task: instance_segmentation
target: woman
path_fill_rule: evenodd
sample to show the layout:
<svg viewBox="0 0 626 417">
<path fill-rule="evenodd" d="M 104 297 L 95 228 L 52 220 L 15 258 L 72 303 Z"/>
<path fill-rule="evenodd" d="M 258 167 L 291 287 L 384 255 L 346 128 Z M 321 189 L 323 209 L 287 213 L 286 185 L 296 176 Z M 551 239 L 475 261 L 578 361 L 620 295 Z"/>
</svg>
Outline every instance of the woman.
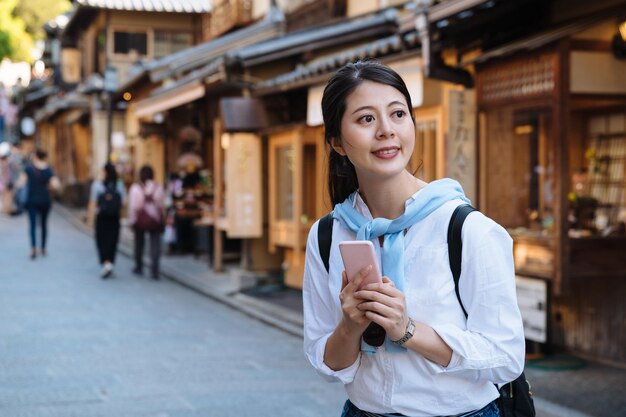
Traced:
<svg viewBox="0 0 626 417">
<path fill-rule="evenodd" d="M 165 215 L 164 192 L 163 187 L 154 181 L 154 173 L 151 166 L 145 165 L 139 170 L 139 182 L 132 185 L 129 192 L 129 222 L 134 230 L 135 243 L 134 247 L 135 261 L 134 273 L 141 276 L 143 272 L 143 260 L 144 236 L 148 232 L 150 243 L 151 269 L 151 278 L 159 280 L 159 263 L 161 251 L 161 234 L 163 230 Z"/>
<path fill-rule="evenodd" d="M 118 181 L 118 176 L 115 166 L 108 161 L 103 168 L 103 180 L 99 181 L 94 181 L 91 186 L 87 218 L 88 225 L 93 226 L 95 216 L 95 237 L 100 263 L 102 267 L 100 275 L 104 279 L 109 278 L 113 272 L 120 230 L 120 220 L 122 207 L 125 196 L 125 191 L 123 183 Z"/>
<path fill-rule="evenodd" d="M 469 315 L 467 320 L 456 297 L 447 252 L 447 227 L 454 208 L 467 202 L 459 183 L 449 179 L 427 183 L 413 176 L 406 168 L 415 145 L 415 127 L 410 96 L 402 79 L 392 70 L 376 62 L 368 61 L 345 65 L 329 81 L 321 98 L 326 140 L 331 147 L 329 159 L 329 191 L 334 205 L 332 241 L 328 273 L 319 254 L 316 222 L 308 237 L 303 289 L 305 340 L 305 354 L 315 369 L 329 380 L 343 382 L 348 395 L 342 416 L 404 415 L 411 416 L 499 416 L 495 400 L 499 395 L 495 384 L 512 381 L 522 372 L 525 345 L 521 318 L 516 301 L 511 239 L 503 228 L 480 213 L 469 215 L 463 229 L 463 260 L 460 296 Z M 337 243 L 358 237 L 373 241 L 384 276 L 382 282 L 358 287 L 369 272 L 368 267 L 355 276 L 346 276 Z M 363 332 L 373 322 L 383 327 L 387 337 L 380 347 L 368 346 L 362 339 Z M 402 220 L 410 226 L 399 230 L 385 229 L 390 223 L 388 219 Z"/>
<path fill-rule="evenodd" d="M 42 149 L 36 149 L 31 161 L 25 168 L 18 181 L 18 188 L 26 187 L 25 207 L 29 216 L 31 248 L 30 258 L 35 259 L 37 255 L 36 247 L 36 236 L 37 218 L 40 218 L 41 235 L 40 252 L 41 256 L 46 256 L 47 230 L 47 221 L 52 202 L 50 194 L 49 188 L 60 189 L 60 183 L 53 170 L 47 162 L 47 152 Z"/>
</svg>

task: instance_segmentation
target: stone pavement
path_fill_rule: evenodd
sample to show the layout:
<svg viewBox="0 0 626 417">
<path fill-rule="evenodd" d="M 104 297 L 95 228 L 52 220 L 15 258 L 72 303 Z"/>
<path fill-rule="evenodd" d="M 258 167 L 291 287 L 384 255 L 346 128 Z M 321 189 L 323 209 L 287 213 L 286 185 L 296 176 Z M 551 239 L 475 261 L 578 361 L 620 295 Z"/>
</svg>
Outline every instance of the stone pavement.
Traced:
<svg viewBox="0 0 626 417">
<path fill-rule="evenodd" d="M 535 361 L 529 361 L 526 368 L 526 374 L 533 386 L 538 417 L 596 417 L 613 416 L 626 417 L 626 370 L 586 361 L 585 367 L 577 369 L 557 369 Z M 270 288 L 266 292 L 262 287 L 241 291 L 241 282 L 240 271 L 235 268 L 225 273 L 216 274 L 209 270 L 207 263 L 201 258 L 178 256 L 164 256 L 162 262 L 162 272 L 165 276 L 253 317 L 298 337 L 302 337 L 302 319 L 300 291 Z M 91 233 L 80 220 L 81 211 L 70 210 L 57 205 L 56 212 L 69 221 L 79 230 L 87 234 Z M 129 231 L 124 231 L 119 252 L 131 256 L 131 237 Z M 337 415 L 336 412 L 318 415 Z"/>
<path fill-rule="evenodd" d="M 130 258 L 118 256 L 114 279 L 100 280 L 94 240 L 70 225 L 54 210 L 51 216 L 48 256 L 30 260 L 26 216 L 11 218 L 0 215 L 0 417 L 202 417 L 313 416 L 336 415 L 346 397 L 340 385 L 322 382 L 304 358 L 300 339 L 166 279 L 157 281 L 132 275 Z"/>
</svg>

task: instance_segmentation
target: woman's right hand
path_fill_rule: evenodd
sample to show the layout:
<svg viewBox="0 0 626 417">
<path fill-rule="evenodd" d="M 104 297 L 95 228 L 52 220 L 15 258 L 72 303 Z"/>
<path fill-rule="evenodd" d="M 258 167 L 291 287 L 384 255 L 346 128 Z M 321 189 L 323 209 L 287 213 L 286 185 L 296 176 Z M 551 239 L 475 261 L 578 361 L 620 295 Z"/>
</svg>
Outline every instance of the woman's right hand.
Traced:
<svg viewBox="0 0 626 417">
<path fill-rule="evenodd" d="M 349 281 L 345 269 L 342 274 L 342 289 L 339 297 L 341 303 L 343 314 L 343 324 L 349 335 L 360 337 L 371 322 L 366 316 L 364 311 L 359 309 L 358 305 L 364 301 L 356 297 L 355 294 L 364 278 L 368 276 L 372 268 L 371 264 L 370 266 L 364 268 L 354 277 Z"/>
<path fill-rule="evenodd" d="M 366 318 L 364 310 L 360 310 L 358 306 L 363 300 L 356 298 L 355 294 L 364 278 L 370 273 L 372 267 L 370 266 L 360 271 L 352 280 L 348 280 L 347 273 L 343 270 L 342 277 L 342 287 L 339 296 L 342 309 L 343 317 L 329 338 L 324 353 L 324 363 L 331 369 L 336 371 L 347 368 L 354 363 L 358 356 L 360 349 L 359 342 L 362 334 L 370 323 L 370 320 Z"/>
</svg>

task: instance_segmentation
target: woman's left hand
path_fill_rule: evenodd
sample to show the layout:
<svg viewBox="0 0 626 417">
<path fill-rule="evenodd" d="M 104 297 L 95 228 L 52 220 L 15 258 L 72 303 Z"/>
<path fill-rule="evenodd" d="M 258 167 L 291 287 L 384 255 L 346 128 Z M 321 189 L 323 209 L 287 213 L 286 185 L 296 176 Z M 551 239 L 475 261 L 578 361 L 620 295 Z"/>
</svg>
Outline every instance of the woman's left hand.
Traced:
<svg viewBox="0 0 626 417">
<path fill-rule="evenodd" d="M 403 337 L 406 331 L 408 320 L 406 312 L 405 295 L 397 289 L 389 278 L 383 277 L 383 283 L 368 284 L 362 289 L 355 293 L 355 296 L 364 300 L 357 308 L 364 310 L 367 318 L 383 327 L 391 340 L 397 340 Z"/>
</svg>

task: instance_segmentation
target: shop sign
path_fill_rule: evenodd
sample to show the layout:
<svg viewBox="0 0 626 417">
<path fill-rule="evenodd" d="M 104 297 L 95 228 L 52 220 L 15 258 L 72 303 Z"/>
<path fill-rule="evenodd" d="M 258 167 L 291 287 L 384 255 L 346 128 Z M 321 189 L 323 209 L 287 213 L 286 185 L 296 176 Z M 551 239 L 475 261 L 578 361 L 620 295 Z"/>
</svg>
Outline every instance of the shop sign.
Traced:
<svg viewBox="0 0 626 417">
<path fill-rule="evenodd" d="M 449 92 L 449 116 L 447 129 L 448 133 L 448 150 L 447 154 L 448 160 L 448 176 L 459 181 L 462 185 L 467 197 L 474 202 L 476 195 L 476 151 L 477 147 L 476 140 L 476 96 L 474 90 L 454 90 Z"/>
<path fill-rule="evenodd" d="M 540 279 L 516 276 L 516 287 L 518 303 L 522 317 L 524 330 L 525 338 L 532 341 L 543 343 L 547 343 L 547 308 L 548 288 L 547 281 Z"/>
<path fill-rule="evenodd" d="M 262 236 L 261 157 L 261 140 L 257 135 L 246 133 L 231 133 L 228 139 L 228 147 L 226 151 L 226 207 L 228 223 L 227 234 L 228 238 L 257 238 Z"/>
</svg>

